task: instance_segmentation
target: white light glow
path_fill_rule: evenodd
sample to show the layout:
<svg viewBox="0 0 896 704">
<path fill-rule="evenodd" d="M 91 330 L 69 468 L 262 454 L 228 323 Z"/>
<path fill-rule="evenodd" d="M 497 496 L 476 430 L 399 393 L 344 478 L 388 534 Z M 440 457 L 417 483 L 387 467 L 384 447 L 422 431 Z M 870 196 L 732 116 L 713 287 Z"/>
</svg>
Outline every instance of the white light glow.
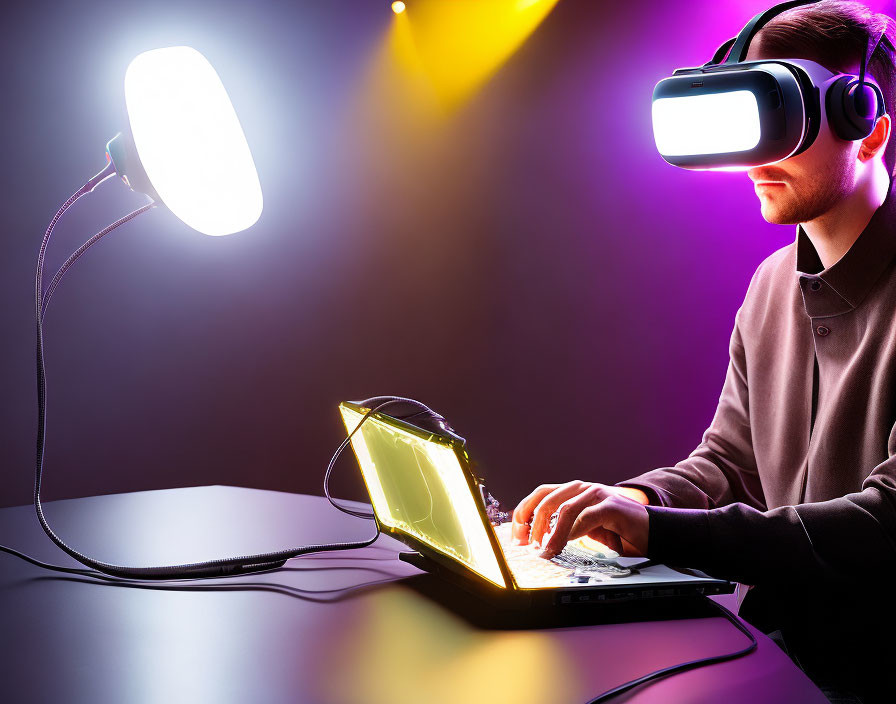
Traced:
<svg viewBox="0 0 896 704">
<path fill-rule="evenodd" d="M 139 157 L 150 181 L 165 205 L 178 217 L 195 230 L 208 235 L 227 235 L 246 229 L 259 219 L 263 205 L 261 188 L 253 159 L 233 106 L 215 70 L 204 56 L 193 48 L 181 46 L 148 51 L 137 56 L 128 67 L 125 78 L 125 97 L 133 136 Z"/>
<path fill-rule="evenodd" d="M 655 141 L 659 152 L 664 156 L 674 156 L 718 154 L 744 151 L 754 148 L 760 140 L 760 123 L 757 100 L 752 92 L 741 90 L 721 93 L 658 99 L 654 101 L 652 110 Z"/>
</svg>

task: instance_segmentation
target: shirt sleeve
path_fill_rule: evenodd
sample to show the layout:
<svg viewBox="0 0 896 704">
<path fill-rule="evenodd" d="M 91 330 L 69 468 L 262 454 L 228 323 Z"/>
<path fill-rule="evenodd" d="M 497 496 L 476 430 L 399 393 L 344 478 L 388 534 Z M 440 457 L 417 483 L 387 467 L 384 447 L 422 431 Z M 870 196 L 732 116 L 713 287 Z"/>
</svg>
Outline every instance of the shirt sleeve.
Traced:
<svg viewBox="0 0 896 704">
<path fill-rule="evenodd" d="M 648 556 L 668 564 L 697 568 L 717 577 L 754 585 L 762 583 L 763 579 L 797 581 L 821 579 L 845 584 L 896 572 L 896 429 L 894 425 L 889 437 L 888 459 L 876 467 L 863 483 L 862 490 L 832 500 L 781 507 L 763 512 L 740 502 L 714 509 L 682 509 L 648 506 L 649 522 Z"/>
<path fill-rule="evenodd" d="M 649 496 L 651 504 L 668 507 L 711 509 L 737 502 L 761 510 L 766 508 L 753 450 L 749 408 L 745 353 L 739 326 L 739 308 L 729 346 L 729 362 L 723 387 L 714 417 L 697 448 L 685 459 L 672 466 L 653 470 L 616 485 L 641 489 Z"/>
</svg>

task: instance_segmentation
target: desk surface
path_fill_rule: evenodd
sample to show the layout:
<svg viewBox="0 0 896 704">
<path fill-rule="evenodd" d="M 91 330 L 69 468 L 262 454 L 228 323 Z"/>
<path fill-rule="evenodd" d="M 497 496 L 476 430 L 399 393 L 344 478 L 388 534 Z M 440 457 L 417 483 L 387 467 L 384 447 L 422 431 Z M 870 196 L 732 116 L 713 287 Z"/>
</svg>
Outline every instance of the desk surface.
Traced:
<svg viewBox="0 0 896 704">
<path fill-rule="evenodd" d="M 742 648 L 746 639 L 721 617 L 527 629 L 484 625 L 444 600 L 445 585 L 396 558 L 403 545 L 383 535 L 372 547 L 350 551 L 314 554 L 292 560 L 279 572 L 198 582 L 122 586 L 45 571 L 0 552 L 0 699 L 13 702 L 306 702 L 318 704 L 408 704 L 448 702 L 534 704 L 581 703 L 622 682 L 674 663 Z M 70 545 L 106 561 L 137 565 L 184 562 L 260 552 L 311 543 L 360 540 L 373 534 L 373 523 L 337 512 L 321 497 L 218 486 L 122 494 L 46 503 L 49 522 Z M 645 703 L 827 702 L 820 692 L 771 640 L 755 630 L 760 648 L 744 658 L 680 674 L 638 689 L 617 701 Z M 2 543 L 54 564 L 77 565 L 45 538 L 30 506 L 0 509 Z M 451 590 L 459 606 L 472 600 Z"/>
</svg>

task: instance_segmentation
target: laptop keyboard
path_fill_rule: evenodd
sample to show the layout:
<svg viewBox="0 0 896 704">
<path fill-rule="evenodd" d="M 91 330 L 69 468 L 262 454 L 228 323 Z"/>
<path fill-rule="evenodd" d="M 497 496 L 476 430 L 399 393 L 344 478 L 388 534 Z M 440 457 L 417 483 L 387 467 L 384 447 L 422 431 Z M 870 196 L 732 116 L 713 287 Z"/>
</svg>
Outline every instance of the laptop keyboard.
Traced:
<svg viewBox="0 0 896 704">
<path fill-rule="evenodd" d="M 623 577 L 631 574 L 633 570 L 621 566 L 612 558 L 605 557 L 607 553 L 599 550 L 591 550 L 575 544 L 567 544 L 560 553 L 550 560 L 554 563 L 566 568 L 574 570 L 574 577 L 581 578 L 593 575 L 602 575 L 610 577 Z"/>
<path fill-rule="evenodd" d="M 550 587 L 606 582 L 632 574 L 632 570 L 622 566 L 615 562 L 616 553 L 596 541 L 589 540 L 589 544 L 595 547 L 587 547 L 580 541 L 572 541 L 557 555 L 551 559 L 546 559 L 539 556 L 540 548 L 529 545 L 513 545 L 511 538 L 511 524 L 508 522 L 494 528 L 509 567 L 520 587 L 525 588 Z"/>
</svg>

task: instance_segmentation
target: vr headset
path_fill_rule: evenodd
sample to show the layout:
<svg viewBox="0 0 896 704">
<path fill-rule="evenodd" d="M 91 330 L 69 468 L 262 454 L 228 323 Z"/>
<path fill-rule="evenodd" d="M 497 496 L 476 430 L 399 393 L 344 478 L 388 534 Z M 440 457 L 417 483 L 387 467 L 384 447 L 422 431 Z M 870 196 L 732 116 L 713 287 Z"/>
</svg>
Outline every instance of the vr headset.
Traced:
<svg viewBox="0 0 896 704">
<path fill-rule="evenodd" d="M 845 140 L 862 140 L 871 133 L 878 118 L 887 113 L 883 93 L 873 78 L 865 73 L 867 62 L 881 43 L 894 53 L 893 45 L 883 33 L 862 57 L 859 76 L 832 72 L 815 62 L 803 59 L 766 59 L 744 62 L 751 39 L 768 21 L 791 8 L 812 3 L 805 0 L 783 2 L 757 15 L 737 35 L 720 46 L 710 61 L 700 67 L 676 69 L 671 77 L 661 80 L 654 88 L 652 110 L 654 136 L 658 151 L 668 163 L 685 169 L 742 171 L 782 160 L 806 150 L 817 137 L 820 126 L 825 119 L 835 135 Z"/>
</svg>

